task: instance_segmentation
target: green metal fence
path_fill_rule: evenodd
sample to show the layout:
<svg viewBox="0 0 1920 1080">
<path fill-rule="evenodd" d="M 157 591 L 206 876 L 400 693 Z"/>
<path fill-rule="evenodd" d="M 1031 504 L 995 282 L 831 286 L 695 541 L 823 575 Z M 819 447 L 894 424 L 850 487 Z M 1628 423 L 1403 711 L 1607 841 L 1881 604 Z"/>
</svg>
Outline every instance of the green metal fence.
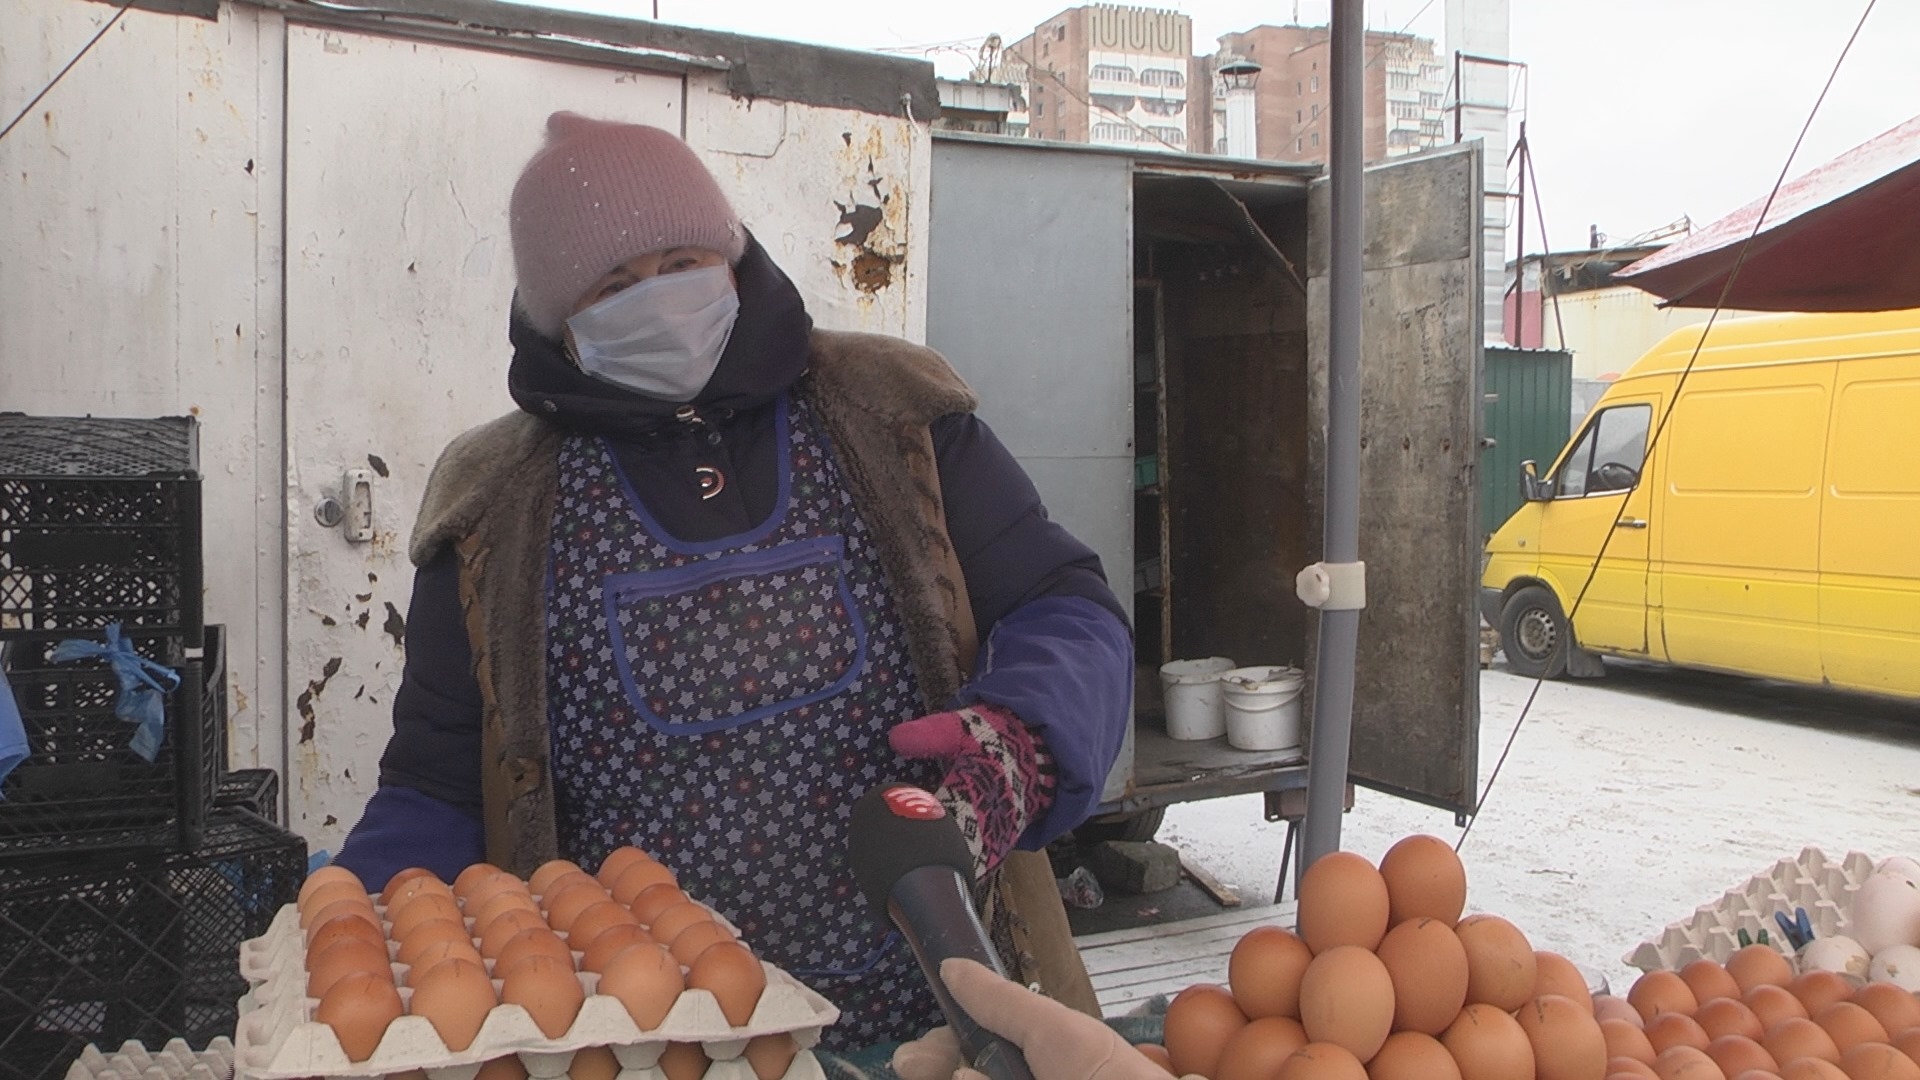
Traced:
<svg viewBox="0 0 1920 1080">
<path fill-rule="evenodd" d="M 1543 471 L 1564 446 L 1571 432 L 1572 354 L 1566 351 L 1489 346 L 1484 350 L 1486 406 L 1485 434 L 1493 441 L 1483 459 L 1482 482 L 1483 530 L 1491 534 L 1523 503 L 1519 484 L 1520 462 L 1530 459 L 1538 461 Z"/>
</svg>

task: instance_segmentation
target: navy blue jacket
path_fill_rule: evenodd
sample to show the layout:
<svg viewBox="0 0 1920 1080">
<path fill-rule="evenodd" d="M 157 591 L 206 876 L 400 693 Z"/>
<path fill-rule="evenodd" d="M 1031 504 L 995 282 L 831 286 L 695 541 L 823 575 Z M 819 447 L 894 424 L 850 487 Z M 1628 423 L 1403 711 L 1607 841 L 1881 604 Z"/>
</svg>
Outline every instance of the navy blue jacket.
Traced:
<svg viewBox="0 0 1920 1080">
<path fill-rule="evenodd" d="M 1027 475 L 984 423 L 968 413 L 940 418 L 932 429 L 951 538 L 962 565 L 983 643 L 975 675 L 953 704 L 992 703 L 1006 707 L 1031 727 L 1054 761 L 1058 783 L 1052 809 L 1022 839 L 1022 847 L 1037 848 L 1083 821 L 1096 804 L 1129 722 L 1133 661 L 1130 632 L 1095 554 L 1051 520 Z M 580 432 L 606 436 L 641 496 L 665 529 L 690 540 L 714 539 L 747 531 L 773 511 L 780 447 L 774 446 L 773 401 L 804 373 L 811 320 L 791 283 L 754 242 L 736 270 L 742 309 L 724 358 L 696 404 L 700 424 L 677 420 L 672 405 L 644 398 L 580 373 L 560 345 L 515 318 L 509 334 L 516 349 L 508 386 L 520 407 Z M 416 571 L 402 684 L 394 701 L 394 732 L 381 763 L 380 786 L 336 860 L 373 884 L 408 866 L 424 866 L 447 878 L 484 857 L 480 755 L 481 701 L 459 599 L 456 557 L 448 550 Z M 692 468 L 715 465 L 731 479 L 717 498 L 703 499 Z"/>
</svg>

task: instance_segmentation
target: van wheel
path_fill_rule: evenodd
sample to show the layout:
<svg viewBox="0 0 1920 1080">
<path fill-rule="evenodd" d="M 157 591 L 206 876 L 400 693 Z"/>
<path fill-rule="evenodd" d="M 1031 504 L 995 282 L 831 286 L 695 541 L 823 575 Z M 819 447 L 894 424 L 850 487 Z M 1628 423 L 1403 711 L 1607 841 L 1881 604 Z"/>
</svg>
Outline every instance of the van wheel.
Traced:
<svg viewBox="0 0 1920 1080">
<path fill-rule="evenodd" d="M 1503 606 L 1500 630 L 1502 647 L 1511 670 L 1518 675 L 1531 678 L 1558 678 L 1566 673 L 1568 650 L 1573 647 L 1572 632 L 1553 593 L 1545 587 L 1535 585 L 1521 588 Z"/>
</svg>

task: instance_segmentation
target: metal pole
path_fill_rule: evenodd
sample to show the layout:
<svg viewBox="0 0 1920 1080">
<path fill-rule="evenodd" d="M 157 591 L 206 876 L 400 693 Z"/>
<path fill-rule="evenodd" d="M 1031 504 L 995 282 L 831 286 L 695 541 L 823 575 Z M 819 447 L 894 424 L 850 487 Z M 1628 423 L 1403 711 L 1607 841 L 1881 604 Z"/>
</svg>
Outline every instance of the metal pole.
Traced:
<svg viewBox="0 0 1920 1080">
<path fill-rule="evenodd" d="M 1330 150 L 1331 220 L 1329 290 L 1329 372 L 1324 562 L 1335 564 L 1359 562 L 1360 370 L 1364 185 L 1364 0 L 1334 0 L 1331 12 L 1331 85 Z M 1320 857 L 1338 850 L 1350 755 L 1353 697 L 1360 610 L 1321 611 L 1320 618 L 1302 871 Z"/>
<path fill-rule="evenodd" d="M 1516 151 L 1521 165 L 1518 189 L 1518 218 L 1515 293 L 1515 347 L 1527 348 L 1524 333 L 1524 315 L 1527 301 L 1524 289 L 1526 233 L 1527 147 L 1526 123 L 1523 119 L 1519 127 L 1519 143 Z M 1545 287 L 1545 264 L 1543 259 L 1541 279 L 1541 290 Z"/>
</svg>

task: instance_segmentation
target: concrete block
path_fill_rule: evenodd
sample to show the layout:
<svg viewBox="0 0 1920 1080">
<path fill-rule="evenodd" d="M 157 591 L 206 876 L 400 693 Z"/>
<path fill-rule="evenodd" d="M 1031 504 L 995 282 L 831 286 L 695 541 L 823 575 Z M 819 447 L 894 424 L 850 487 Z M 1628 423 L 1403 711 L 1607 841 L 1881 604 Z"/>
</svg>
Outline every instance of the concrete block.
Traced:
<svg viewBox="0 0 1920 1080">
<path fill-rule="evenodd" d="M 1126 895 L 1140 895 L 1170 889 L 1179 882 L 1182 871 L 1178 852 L 1170 846 L 1156 842 L 1107 841 L 1097 845 L 1090 854 L 1089 864 L 1102 885 L 1109 890 Z"/>
</svg>

